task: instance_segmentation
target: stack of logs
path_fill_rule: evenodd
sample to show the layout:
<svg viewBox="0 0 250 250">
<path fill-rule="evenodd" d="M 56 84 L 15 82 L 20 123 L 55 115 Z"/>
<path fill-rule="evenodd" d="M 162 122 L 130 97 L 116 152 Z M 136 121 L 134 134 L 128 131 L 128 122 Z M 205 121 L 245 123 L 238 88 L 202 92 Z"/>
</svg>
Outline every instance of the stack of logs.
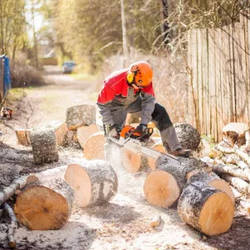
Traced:
<svg viewBox="0 0 250 250">
<path fill-rule="evenodd" d="M 68 220 L 71 213 L 73 202 L 80 207 L 87 207 L 102 204 L 109 201 L 116 193 L 118 184 L 116 174 L 108 162 L 101 160 L 88 161 L 83 159 L 79 159 L 78 163 L 47 170 L 40 173 L 24 176 L 15 181 L 0 193 L 0 203 L 6 211 L 11 219 L 11 223 L 9 226 L 8 234 L 9 246 L 13 249 L 16 245 L 14 235 L 17 224 L 17 220 L 31 230 L 51 230 L 60 229 Z M 13 194 L 17 195 L 14 207 L 14 212 L 6 202 Z"/>
</svg>

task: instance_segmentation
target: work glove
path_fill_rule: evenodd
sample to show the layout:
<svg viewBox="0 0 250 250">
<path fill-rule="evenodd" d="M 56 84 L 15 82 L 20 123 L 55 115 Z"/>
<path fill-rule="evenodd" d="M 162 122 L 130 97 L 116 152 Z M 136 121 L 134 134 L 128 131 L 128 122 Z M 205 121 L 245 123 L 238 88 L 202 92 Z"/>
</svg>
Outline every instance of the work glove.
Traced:
<svg viewBox="0 0 250 250">
<path fill-rule="evenodd" d="M 139 124 L 135 129 L 134 133 L 137 133 L 141 135 L 145 134 L 145 133 L 147 129 L 147 125 L 145 124 Z"/>
<path fill-rule="evenodd" d="M 111 125 L 104 124 L 104 130 L 105 136 L 113 137 L 119 139 L 120 135 L 120 130 L 121 130 L 119 125 L 115 124 Z"/>
</svg>

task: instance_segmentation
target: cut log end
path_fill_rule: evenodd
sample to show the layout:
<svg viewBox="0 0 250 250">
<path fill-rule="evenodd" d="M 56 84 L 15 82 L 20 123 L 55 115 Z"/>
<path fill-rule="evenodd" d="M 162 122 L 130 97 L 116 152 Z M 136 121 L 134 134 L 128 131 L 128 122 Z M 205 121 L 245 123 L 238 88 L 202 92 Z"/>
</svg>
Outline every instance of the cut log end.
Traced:
<svg viewBox="0 0 250 250">
<path fill-rule="evenodd" d="M 83 147 L 84 147 L 84 157 L 89 160 L 95 159 L 99 159 L 103 160 L 105 158 L 104 155 L 104 148 L 105 138 L 102 132 L 98 132 L 89 137 L 86 141 Z"/>
<path fill-rule="evenodd" d="M 150 204 L 157 206 L 166 208 L 171 206 L 178 198 L 180 194 L 180 189 L 174 177 L 170 174 L 164 171 L 160 170 L 156 170 L 152 172 L 151 172 L 146 179 L 144 185 L 144 193 L 147 200 Z"/>
<path fill-rule="evenodd" d="M 139 171 L 141 167 L 142 158 L 141 155 L 138 154 L 126 148 L 122 148 L 121 151 L 121 156 L 123 164 L 126 170 L 131 173 L 135 173 Z"/>
<path fill-rule="evenodd" d="M 86 172 L 84 168 L 77 164 L 72 164 L 68 166 L 68 167 L 65 174 L 65 179 L 67 183 L 71 186 L 74 191 L 75 189 L 75 200 L 77 204 L 81 207 L 85 207 L 89 205 L 91 198 L 91 182 L 87 172 Z"/>
<path fill-rule="evenodd" d="M 234 214 L 234 206 L 230 197 L 225 193 L 221 192 L 218 192 L 209 197 L 203 206 L 199 217 L 199 223 L 201 231 L 206 234 L 211 236 L 213 235 L 217 235 L 225 232 L 228 231 L 232 224 L 232 222 Z"/>
<path fill-rule="evenodd" d="M 67 221 L 70 212 L 70 208 L 67 201 L 63 196 L 49 188 L 42 186 L 33 186 L 19 194 L 15 206 L 15 212 L 17 217 L 20 222 L 32 230 L 45 230 L 58 229 L 62 227 Z"/>
<path fill-rule="evenodd" d="M 157 143 L 158 144 L 154 144 L 151 148 L 156 151 L 163 153 L 167 152 L 166 151 L 165 147 L 161 144 Z M 150 169 L 155 170 L 156 168 L 156 161 L 158 160 L 152 157 L 147 157 L 148 163 L 148 167 L 149 165 Z"/>
</svg>

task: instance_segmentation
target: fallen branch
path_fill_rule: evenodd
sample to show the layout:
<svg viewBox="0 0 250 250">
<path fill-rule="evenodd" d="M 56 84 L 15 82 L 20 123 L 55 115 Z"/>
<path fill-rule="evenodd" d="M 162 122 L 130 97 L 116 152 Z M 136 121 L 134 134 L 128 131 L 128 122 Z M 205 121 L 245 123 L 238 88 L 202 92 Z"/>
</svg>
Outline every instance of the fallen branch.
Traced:
<svg viewBox="0 0 250 250">
<path fill-rule="evenodd" d="M 0 205 L 1 205 L 6 201 L 14 194 L 17 189 L 21 189 L 26 185 L 37 181 L 37 177 L 36 177 L 33 175 L 28 175 L 30 176 L 26 176 L 20 177 L 21 178 L 15 180 L 11 185 L 3 189 L 4 190 L 0 192 Z"/>
<path fill-rule="evenodd" d="M 245 181 L 240 178 L 231 176 L 226 174 L 222 175 L 222 178 L 229 182 L 232 186 L 234 186 L 239 192 L 249 194 L 250 192 L 250 185 Z"/>
<path fill-rule="evenodd" d="M 7 213 L 9 216 L 11 220 L 11 222 L 9 226 L 8 227 L 8 237 L 7 235 L 8 240 L 8 244 L 10 248 L 15 248 L 16 246 L 16 242 L 14 237 L 15 231 L 17 228 L 17 220 L 14 212 L 12 208 L 6 203 L 5 202 L 3 206 L 4 208 L 4 209 Z"/>
</svg>

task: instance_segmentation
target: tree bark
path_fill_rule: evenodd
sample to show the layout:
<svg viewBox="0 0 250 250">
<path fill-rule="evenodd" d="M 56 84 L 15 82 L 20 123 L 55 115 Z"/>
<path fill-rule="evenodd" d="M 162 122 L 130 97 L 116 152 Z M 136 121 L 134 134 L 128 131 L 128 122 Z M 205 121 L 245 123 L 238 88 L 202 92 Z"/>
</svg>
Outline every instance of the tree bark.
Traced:
<svg viewBox="0 0 250 250">
<path fill-rule="evenodd" d="M 178 213 L 181 219 L 186 223 L 197 229 L 199 231 L 211 236 L 220 234 L 228 231 L 232 224 L 234 213 L 234 206 L 231 198 L 227 194 L 212 187 L 200 181 L 196 181 L 191 183 L 185 187 L 179 199 L 178 204 Z"/>
<path fill-rule="evenodd" d="M 116 194 L 118 186 L 118 182 L 116 174 L 111 166 L 106 161 L 98 160 L 93 161 L 83 161 L 79 164 L 73 164 L 69 165 L 65 173 L 64 177 L 66 181 L 72 188 L 74 190 L 76 203 L 81 207 L 86 207 L 95 205 L 99 205 L 109 201 L 112 197 Z"/>
</svg>

